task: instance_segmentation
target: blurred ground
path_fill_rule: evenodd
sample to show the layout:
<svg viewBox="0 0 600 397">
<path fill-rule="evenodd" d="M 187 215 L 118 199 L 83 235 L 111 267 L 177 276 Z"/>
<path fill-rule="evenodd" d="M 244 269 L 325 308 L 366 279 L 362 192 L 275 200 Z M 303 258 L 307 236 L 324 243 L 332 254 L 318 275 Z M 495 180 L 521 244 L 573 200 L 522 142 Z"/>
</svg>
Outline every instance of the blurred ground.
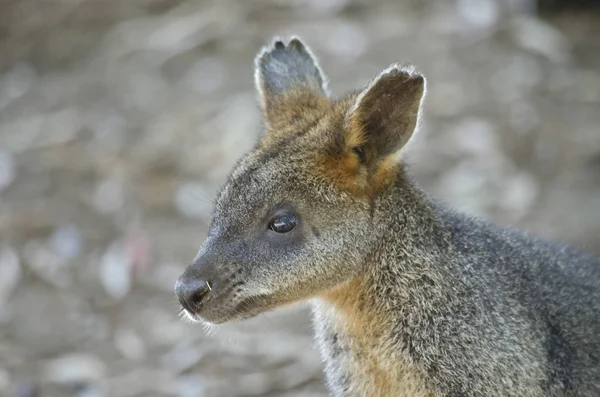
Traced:
<svg viewBox="0 0 600 397">
<path fill-rule="evenodd" d="M 297 0 L 291 1 L 111 0 L 1 0 L 0 5 L 0 396 L 122 396 L 325 396 L 319 356 L 313 345 L 307 310 L 291 308 L 246 323 L 221 328 L 210 338 L 200 328 L 180 321 L 172 286 L 204 238 L 213 195 L 237 157 L 252 145 L 260 126 L 252 80 L 252 56 L 275 34 L 300 34 L 320 57 L 336 94 L 360 85 L 393 62 L 414 62 L 430 79 L 425 121 L 412 155 L 413 171 L 425 188 L 459 208 L 507 224 L 513 224 L 600 254 L 600 16 L 590 11 L 562 13 L 540 21 L 527 1 L 472 0 L 406 1 Z"/>
</svg>

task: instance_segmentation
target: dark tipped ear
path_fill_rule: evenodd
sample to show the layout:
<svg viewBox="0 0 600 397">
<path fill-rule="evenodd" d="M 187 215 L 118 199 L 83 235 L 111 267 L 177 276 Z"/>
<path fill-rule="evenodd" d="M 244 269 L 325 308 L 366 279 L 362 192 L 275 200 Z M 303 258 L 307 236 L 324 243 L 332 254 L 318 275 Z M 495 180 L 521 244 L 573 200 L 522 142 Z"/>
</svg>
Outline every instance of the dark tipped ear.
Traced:
<svg viewBox="0 0 600 397">
<path fill-rule="evenodd" d="M 274 40 L 272 44 L 264 48 L 258 55 L 256 59 L 256 81 L 257 87 L 261 92 L 262 96 L 269 97 L 280 95 L 291 89 L 298 87 L 305 87 L 326 96 L 327 91 L 325 78 L 315 58 L 307 47 L 297 38 L 292 38 L 287 45 L 280 39 Z"/>
<path fill-rule="evenodd" d="M 354 105 L 348 115 L 348 141 L 358 153 L 364 152 L 364 161 L 370 161 L 384 157 L 400 150 L 408 141 L 416 129 L 419 117 L 421 104 L 426 88 L 425 78 L 411 67 L 404 67 L 397 65 L 393 65 L 382 73 L 359 94 Z"/>
<path fill-rule="evenodd" d="M 275 39 L 272 44 L 264 48 L 257 56 L 255 62 L 255 79 L 261 107 L 268 117 L 277 103 L 295 93 L 301 95 L 317 97 L 327 97 L 328 93 L 325 77 L 320 68 L 317 61 L 308 48 L 297 38 L 292 38 L 287 45 L 281 39 Z"/>
</svg>

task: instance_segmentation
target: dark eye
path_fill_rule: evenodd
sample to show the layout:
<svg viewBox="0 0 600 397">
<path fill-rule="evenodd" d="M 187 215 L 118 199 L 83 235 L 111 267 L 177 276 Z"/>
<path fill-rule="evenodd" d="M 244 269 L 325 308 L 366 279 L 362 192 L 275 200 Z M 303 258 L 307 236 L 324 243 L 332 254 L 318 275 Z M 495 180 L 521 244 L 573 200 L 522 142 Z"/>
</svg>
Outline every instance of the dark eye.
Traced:
<svg viewBox="0 0 600 397">
<path fill-rule="evenodd" d="M 275 217 L 270 221 L 269 225 L 269 229 L 277 233 L 285 233 L 289 232 L 294 229 L 297 223 L 296 217 L 292 214 L 282 214 Z"/>
</svg>

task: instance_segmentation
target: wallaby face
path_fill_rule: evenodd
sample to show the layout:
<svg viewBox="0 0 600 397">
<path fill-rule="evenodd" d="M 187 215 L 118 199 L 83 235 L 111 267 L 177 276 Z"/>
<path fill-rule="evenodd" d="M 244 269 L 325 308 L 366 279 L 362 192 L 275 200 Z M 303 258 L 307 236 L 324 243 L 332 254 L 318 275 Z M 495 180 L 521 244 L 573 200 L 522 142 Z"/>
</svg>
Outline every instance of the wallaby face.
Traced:
<svg viewBox="0 0 600 397">
<path fill-rule="evenodd" d="M 338 101 L 329 98 L 325 77 L 308 49 L 296 38 L 286 44 L 277 40 L 256 57 L 256 83 L 265 124 L 264 134 L 253 150 L 239 161 L 216 199 L 215 213 L 207 238 L 194 261 L 178 281 L 176 289 L 179 298 L 189 317 L 215 323 L 250 317 L 280 305 L 316 296 L 349 280 L 360 269 L 366 246 L 370 240 L 372 197 L 402 174 L 397 154 L 415 130 L 421 101 L 425 87 L 424 78 L 411 70 L 394 66 L 385 71 L 362 91 Z"/>
</svg>

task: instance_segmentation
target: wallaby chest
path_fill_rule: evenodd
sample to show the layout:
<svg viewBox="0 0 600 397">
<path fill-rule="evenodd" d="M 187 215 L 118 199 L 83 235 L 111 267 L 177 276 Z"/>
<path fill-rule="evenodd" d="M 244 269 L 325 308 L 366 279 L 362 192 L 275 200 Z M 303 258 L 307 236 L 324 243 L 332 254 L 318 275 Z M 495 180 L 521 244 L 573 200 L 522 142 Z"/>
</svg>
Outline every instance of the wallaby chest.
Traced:
<svg viewBox="0 0 600 397">
<path fill-rule="evenodd" d="M 419 370 L 404 359 L 398 349 L 392 348 L 392 341 L 385 326 L 378 318 L 377 314 L 360 304 L 345 298 L 343 302 L 338 301 L 318 300 L 313 303 L 314 318 L 317 341 L 324 359 L 327 379 L 330 389 L 335 396 L 412 397 L 434 397 L 432 391 L 427 387 Z"/>
</svg>

